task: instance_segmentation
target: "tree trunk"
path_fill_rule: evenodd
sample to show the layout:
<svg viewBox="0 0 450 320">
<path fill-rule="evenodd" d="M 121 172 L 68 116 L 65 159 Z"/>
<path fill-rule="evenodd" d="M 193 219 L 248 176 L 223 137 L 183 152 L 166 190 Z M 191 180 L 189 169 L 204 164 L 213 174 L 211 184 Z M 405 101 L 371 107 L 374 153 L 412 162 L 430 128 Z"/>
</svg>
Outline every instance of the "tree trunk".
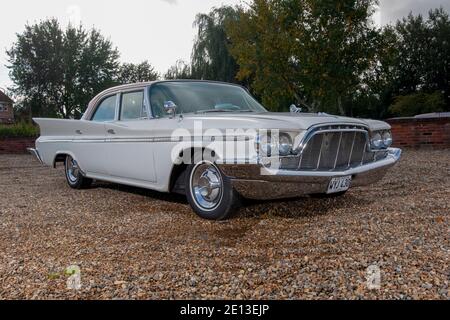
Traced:
<svg viewBox="0 0 450 320">
<path fill-rule="evenodd" d="M 29 121 L 31 124 L 33 120 L 31 119 L 33 119 L 32 110 L 32 105 L 33 104 L 29 103 Z"/>
<path fill-rule="evenodd" d="M 294 91 L 294 96 L 297 101 L 298 104 L 303 106 L 307 107 L 309 113 L 310 112 L 314 112 L 316 111 L 314 105 L 307 104 L 304 99 L 300 98 L 300 96 L 295 92 Z"/>
<path fill-rule="evenodd" d="M 338 109 L 338 110 L 340 114 L 340 115 L 344 116 L 345 114 L 345 110 L 343 109 L 342 102 L 342 97 L 339 95 L 337 99 Z"/>
</svg>

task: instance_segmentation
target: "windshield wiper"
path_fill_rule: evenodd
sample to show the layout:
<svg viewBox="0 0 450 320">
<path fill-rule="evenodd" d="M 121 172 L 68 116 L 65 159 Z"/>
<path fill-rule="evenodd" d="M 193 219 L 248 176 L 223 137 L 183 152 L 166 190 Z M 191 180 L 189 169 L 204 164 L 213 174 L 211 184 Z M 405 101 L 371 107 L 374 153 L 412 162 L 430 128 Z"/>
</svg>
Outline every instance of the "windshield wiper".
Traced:
<svg viewBox="0 0 450 320">
<path fill-rule="evenodd" d="M 230 110 L 220 109 L 212 109 L 208 110 L 202 110 L 196 111 L 197 114 L 202 113 L 208 113 L 223 112 L 231 112 Z"/>
<path fill-rule="evenodd" d="M 213 113 L 226 112 L 230 113 L 237 112 L 237 113 L 242 112 L 254 112 L 251 110 L 237 110 L 219 109 L 212 109 L 210 110 L 204 110 L 196 111 L 196 114 L 205 113 Z"/>
</svg>

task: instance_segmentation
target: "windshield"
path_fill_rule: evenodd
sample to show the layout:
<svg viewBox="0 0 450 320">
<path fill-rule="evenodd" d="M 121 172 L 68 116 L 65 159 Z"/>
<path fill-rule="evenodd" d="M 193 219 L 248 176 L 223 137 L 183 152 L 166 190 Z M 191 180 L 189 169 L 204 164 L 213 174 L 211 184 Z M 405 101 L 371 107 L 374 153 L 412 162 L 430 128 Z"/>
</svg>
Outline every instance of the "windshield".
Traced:
<svg viewBox="0 0 450 320">
<path fill-rule="evenodd" d="M 153 113 L 155 117 L 165 117 L 167 115 L 164 109 L 164 103 L 168 101 L 174 102 L 177 105 L 176 114 L 222 112 L 267 112 L 247 91 L 238 86 L 217 83 L 205 82 L 179 82 L 163 82 L 152 85 L 150 89 L 150 101 Z"/>
</svg>

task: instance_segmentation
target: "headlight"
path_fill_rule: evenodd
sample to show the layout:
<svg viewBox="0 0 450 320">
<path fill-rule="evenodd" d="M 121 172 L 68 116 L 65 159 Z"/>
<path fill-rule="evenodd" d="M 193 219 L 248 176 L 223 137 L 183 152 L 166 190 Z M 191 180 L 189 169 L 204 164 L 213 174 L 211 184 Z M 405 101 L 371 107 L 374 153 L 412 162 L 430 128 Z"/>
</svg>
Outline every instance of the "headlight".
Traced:
<svg viewBox="0 0 450 320">
<path fill-rule="evenodd" d="M 383 149 L 387 148 L 391 146 L 393 142 L 392 135 L 390 130 L 385 130 L 381 131 L 377 131 L 372 133 L 371 140 L 371 147 L 374 149 Z"/>
<path fill-rule="evenodd" d="M 383 147 L 383 140 L 381 134 L 382 133 L 377 132 L 375 133 L 374 133 L 371 139 L 371 144 L 373 148 L 379 149 Z"/>
<path fill-rule="evenodd" d="M 383 141 L 383 145 L 386 147 L 390 147 L 391 146 L 393 142 L 392 135 L 390 131 L 385 131 L 382 136 Z"/>
<path fill-rule="evenodd" d="M 279 138 L 279 146 L 278 144 L 279 151 L 279 155 L 284 156 L 286 156 L 290 154 L 293 148 L 292 139 L 288 134 L 284 133 L 280 133 Z"/>
<path fill-rule="evenodd" d="M 281 132 L 276 134 L 273 132 L 266 132 L 268 133 L 259 134 L 256 140 L 257 148 L 260 154 L 260 155 L 270 157 L 274 155 L 278 151 L 278 156 L 288 156 L 295 153 L 293 150 L 293 142 L 296 137 L 299 133 L 295 133 Z"/>
<path fill-rule="evenodd" d="M 272 149 L 271 146 L 271 141 L 270 136 L 265 135 L 260 137 L 259 142 L 260 151 L 261 151 L 263 155 L 268 156 L 269 156 L 270 158 Z"/>
</svg>

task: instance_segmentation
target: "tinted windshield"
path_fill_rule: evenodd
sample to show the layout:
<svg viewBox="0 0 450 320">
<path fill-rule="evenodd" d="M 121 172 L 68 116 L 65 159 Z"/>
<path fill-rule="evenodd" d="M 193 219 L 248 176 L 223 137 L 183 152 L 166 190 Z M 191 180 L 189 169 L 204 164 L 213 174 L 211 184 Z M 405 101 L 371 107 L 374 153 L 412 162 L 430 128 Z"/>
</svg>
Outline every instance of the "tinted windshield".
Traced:
<svg viewBox="0 0 450 320">
<path fill-rule="evenodd" d="M 168 101 L 174 102 L 177 106 L 176 114 L 219 112 L 267 112 L 246 90 L 238 86 L 224 84 L 204 82 L 163 82 L 152 85 L 150 89 L 150 103 L 155 117 L 165 117 L 164 103 Z"/>
</svg>

